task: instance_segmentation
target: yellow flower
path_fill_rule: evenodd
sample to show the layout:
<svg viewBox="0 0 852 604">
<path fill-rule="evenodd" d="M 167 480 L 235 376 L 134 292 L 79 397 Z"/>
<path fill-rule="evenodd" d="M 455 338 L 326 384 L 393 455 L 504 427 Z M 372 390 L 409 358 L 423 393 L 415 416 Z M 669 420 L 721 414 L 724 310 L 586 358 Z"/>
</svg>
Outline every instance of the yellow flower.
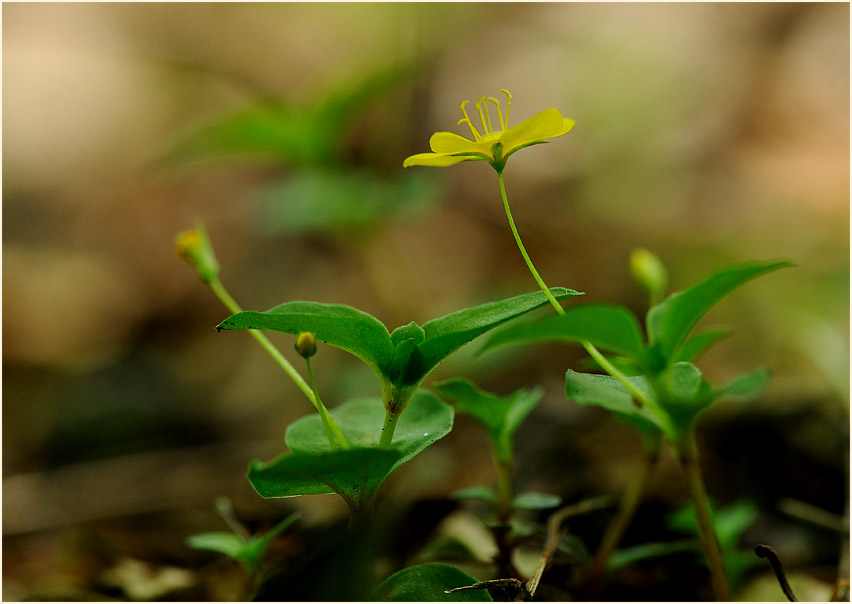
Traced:
<svg viewBox="0 0 852 604">
<path fill-rule="evenodd" d="M 484 134 L 480 133 L 473 124 L 465 108 L 469 101 L 465 101 L 459 106 L 464 116 L 457 124 L 467 124 L 473 134 L 472 140 L 450 132 L 437 132 L 430 139 L 431 153 L 424 153 L 413 155 L 404 160 L 403 167 L 422 166 L 445 167 L 466 161 L 483 160 L 488 161 L 498 173 L 502 171 L 509 156 L 525 147 L 546 142 L 546 139 L 557 137 L 569 132 L 575 124 L 574 120 L 564 118 L 556 108 L 547 109 L 513 127 L 508 126 L 511 95 L 507 90 L 500 89 L 507 97 L 505 119 L 498 100 L 492 97 L 481 97 L 475 104 Z M 487 103 L 493 103 L 497 113 L 498 123 L 492 123 L 489 113 Z"/>
</svg>

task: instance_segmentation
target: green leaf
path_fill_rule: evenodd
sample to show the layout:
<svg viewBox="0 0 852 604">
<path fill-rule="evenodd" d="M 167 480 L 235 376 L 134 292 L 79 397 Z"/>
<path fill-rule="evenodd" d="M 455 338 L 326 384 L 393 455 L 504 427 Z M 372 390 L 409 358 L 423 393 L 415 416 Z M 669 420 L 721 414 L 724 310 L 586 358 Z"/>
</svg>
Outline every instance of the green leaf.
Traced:
<svg viewBox="0 0 852 604">
<path fill-rule="evenodd" d="M 452 407 L 443 402 L 435 395 L 425 390 L 419 390 L 413 396 L 405 412 L 400 415 L 391 447 L 402 455 L 391 468 L 388 474 L 449 433 L 452 429 L 454 413 Z M 351 447 L 372 447 L 378 442 L 385 415 L 385 409 L 379 397 L 352 399 L 330 411 Z M 286 430 L 285 442 L 292 451 L 311 454 L 330 452 L 329 444 L 319 415 L 314 413 L 293 422 Z"/>
<path fill-rule="evenodd" d="M 742 500 L 718 510 L 712 505 L 712 512 L 715 527 L 721 548 L 726 551 L 737 547 L 745 531 L 749 529 L 758 517 L 758 508 L 752 501 Z M 689 534 L 700 534 L 693 505 L 688 505 L 671 514 L 667 520 L 668 527 Z"/>
<path fill-rule="evenodd" d="M 457 412 L 471 416 L 482 425 L 494 447 L 498 461 L 511 461 L 514 435 L 522 422 L 543 397 L 543 390 L 539 388 L 531 390 L 520 390 L 505 398 L 480 390 L 471 381 L 464 379 L 452 379 L 433 386 L 436 391 L 443 397 L 453 402 Z"/>
<path fill-rule="evenodd" d="M 420 357 L 416 366 L 410 368 L 406 378 L 409 382 L 421 379 L 441 361 L 454 351 L 490 330 L 514 318 L 548 304 L 548 301 L 543 292 L 539 291 L 462 310 L 428 322 L 422 326 L 426 336 L 425 341 L 418 346 Z M 583 294 L 564 288 L 550 288 L 550 292 L 556 300 L 560 300 Z"/>
<path fill-rule="evenodd" d="M 266 533 L 262 535 L 255 535 L 250 538 L 243 551 L 239 554 L 238 558 L 250 569 L 255 569 L 259 568 L 261 559 L 266 550 L 269 546 L 281 533 L 298 520 L 301 516 L 301 512 L 294 512 L 282 520 Z"/>
<path fill-rule="evenodd" d="M 349 306 L 314 302 L 295 301 L 282 304 L 264 312 L 246 311 L 234 314 L 218 325 L 217 330 L 259 329 L 296 335 L 303 331 L 313 332 L 317 339 L 347 351 L 366 362 L 376 373 L 385 391 L 391 390 L 389 384 L 396 384 L 398 396 L 411 392 L 433 368 L 451 353 L 491 329 L 513 318 L 547 304 L 547 299 L 541 290 L 500 301 L 462 310 L 428 322 L 420 328 L 414 322 L 394 330 L 393 340 L 384 325 L 372 316 Z M 564 288 L 550 288 L 555 299 L 562 299 L 581 294 Z"/>
<path fill-rule="evenodd" d="M 708 350 L 714 344 L 731 335 L 731 330 L 724 328 L 715 328 L 698 333 L 686 340 L 677 352 L 672 360 L 675 362 L 685 361 L 686 362 L 694 362 Z"/>
<path fill-rule="evenodd" d="M 392 179 L 363 170 L 354 170 L 350 167 L 306 167 L 283 177 L 277 182 L 261 185 L 255 195 L 257 228 L 262 232 L 278 235 L 300 233 L 337 233 L 350 239 L 359 235 L 369 235 L 371 227 L 395 218 L 413 218 L 437 203 L 440 198 L 440 182 L 423 172 L 407 172 Z"/>
<path fill-rule="evenodd" d="M 492 336 L 485 344 L 485 348 L 489 349 L 510 344 L 557 341 L 581 342 L 586 340 L 598 347 L 627 357 L 641 367 L 645 363 L 645 351 L 644 338 L 638 322 L 634 315 L 624 307 L 605 304 L 589 304 L 577 306 L 567 309 L 564 315 L 556 315 L 534 323 L 512 326 Z"/>
<path fill-rule="evenodd" d="M 233 330 L 254 329 L 272 331 L 295 335 L 304 331 L 314 332 L 316 339 L 349 352 L 364 361 L 381 377 L 387 375 L 394 353 L 388 329 L 374 317 L 350 306 L 315 302 L 291 301 L 277 306 L 265 312 L 247 311 L 234 314 L 217 326 L 217 330 Z"/>
<path fill-rule="evenodd" d="M 223 554 L 236 560 L 247 544 L 243 539 L 233 533 L 225 532 L 209 532 L 189 536 L 187 539 L 187 545 L 194 549 L 213 551 L 219 553 Z"/>
<path fill-rule="evenodd" d="M 292 164 L 311 165 L 332 163 L 339 155 L 339 149 L 347 133 L 345 128 L 365 105 L 415 73 L 411 63 L 381 69 L 365 77 L 361 75 L 328 92 L 321 98 L 304 105 L 299 105 L 266 98 L 259 99 L 242 109 L 186 130 L 168 144 L 160 161 L 166 162 L 219 159 L 248 154 L 259 154 Z"/>
<path fill-rule="evenodd" d="M 610 572 L 643 561 L 691 551 L 696 553 L 700 551 L 700 543 L 694 539 L 676 541 L 646 543 L 621 549 L 613 553 L 607 565 Z"/>
<path fill-rule="evenodd" d="M 451 431 L 453 420 L 453 409 L 428 391 L 419 391 L 414 394 L 406 411 L 399 417 L 391 450 L 374 449 L 385 414 L 381 398 L 368 398 L 351 400 L 330 411 L 352 450 L 331 452 L 319 415 L 313 414 L 301 418 L 289 426 L 285 435 L 285 442 L 292 451 L 266 463 L 255 461 L 250 467 L 248 478 L 255 490 L 263 497 L 289 497 L 299 495 L 337 493 L 352 507 L 362 506 L 372 499 L 378 489 L 392 472 Z"/>
<path fill-rule="evenodd" d="M 259 100 L 229 115 L 221 116 L 190 128 L 168 143 L 160 161 L 169 163 L 219 159 L 243 155 L 265 155 L 293 164 L 308 164 L 330 159 L 333 155 L 334 135 L 318 123 L 316 113 L 310 109 L 297 107 L 273 100 Z"/>
<path fill-rule="evenodd" d="M 771 376 L 770 372 L 765 369 L 760 369 L 741 375 L 725 386 L 714 391 L 714 398 L 729 397 L 735 397 L 739 399 L 748 399 L 757 396 L 766 386 Z"/>
<path fill-rule="evenodd" d="M 439 563 L 428 563 L 405 568 L 392 575 L 377 588 L 373 597 L 375 601 L 458 602 L 485 601 L 493 601 L 486 590 L 473 590 L 447 594 L 446 590 L 472 585 L 477 582 L 477 579 L 450 565 Z"/>
<path fill-rule="evenodd" d="M 492 503 L 497 502 L 497 492 L 493 489 L 489 487 L 479 485 L 465 488 L 455 491 L 451 494 L 451 498 L 459 500 L 466 499 L 478 499 Z"/>
<path fill-rule="evenodd" d="M 512 505 L 514 509 L 533 510 L 541 510 L 554 508 L 558 506 L 562 503 L 562 498 L 557 495 L 545 493 L 533 492 L 526 492 L 518 495 L 513 499 Z"/>
<path fill-rule="evenodd" d="M 697 415 L 711 405 L 715 400 L 712 389 L 703 378 L 701 371 L 691 363 L 680 362 L 673 364 L 655 378 L 654 382 L 659 404 L 669 416 L 677 432 L 676 438 L 686 434 Z"/>
<path fill-rule="evenodd" d="M 393 346 L 397 346 L 402 342 L 406 340 L 412 340 L 416 346 L 420 344 L 425 340 L 425 332 L 417 323 L 413 321 L 406 325 L 396 328 L 390 335 Z"/>
<path fill-rule="evenodd" d="M 255 535 L 246 540 L 234 533 L 218 532 L 204 533 L 191 536 L 187 539 L 187 544 L 194 549 L 200 549 L 218 552 L 238 561 L 251 573 L 259 569 L 262 556 L 267 548 L 277 536 L 302 516 L 299 512 L 295 512 L 284 519 L 264 535 Z"/>
<path fill-rule="evenodd" d="M 566 397 L 580 404 L 598 406 L 611 412 L 621 419 L 643 431 L 658 435 L 660 431 L 669 432 L 664 420 L 657 417 L 646 408 L 635 406 L 631 395 L 625 387 L 613 377 L 603 375 L 579 373 L 569 369 L 566 373 Z M 654 395 L 645 377 L 640 376 L 628 378 L 638 389 L 653 399 Z"/>
<path fill-rule="evenodd" d="M 673 359 L 689 333 L 699 320 L 718 302 L 729 293 L 741 285 L 763 274 L 792 265 L 788 260 L 750 263 L 720 270 L 703 281 L 684 291 L 673 294 L 664 301 L 650 309 L 647 316 L 647 327 L 650 344 L 667 360 Z"/>
<path fill-rule="evenodd" d="M 291 452 L 265 463 L 256 460 L 250 465 L 247 477 L 252 486 L 261 497 L 268 498 L 282 498 L 302 495 L 338 493 L 353 510 L 361 507 L 369 502 L 402 455 L 399 451 L 368 448 L 353 448 L 320 454 Z"/>
</svg>

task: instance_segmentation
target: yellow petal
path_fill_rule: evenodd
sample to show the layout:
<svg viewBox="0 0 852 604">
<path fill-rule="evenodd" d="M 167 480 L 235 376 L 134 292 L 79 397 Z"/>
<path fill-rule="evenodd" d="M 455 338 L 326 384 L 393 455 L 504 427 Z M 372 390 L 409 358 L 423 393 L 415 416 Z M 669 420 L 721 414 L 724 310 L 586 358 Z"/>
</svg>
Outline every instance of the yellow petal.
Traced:
<svg viewBox="0 0 852 604">
<path fill-rule="evenodd" d="M 476 159 L 466 156 L 456 157 L 451 155 L 434 153 L 421 153 L 406 158 L 403 163 L 403 167 L 420 166 L 445 167 L 473 159 Z"/>
<path fill-rule="evenodd" d="M 470 140 L 454 133 L 448 132 L 436 132 L 430 139 L 430 147 L 433 152 L 440 154 L 475 153 L 482 153 L 490 156 L 490 143 L 486 144 Z"/>
<path fill-rule="evenodd" d="M 555 107 L 543 111 L 511 128 L 500 137 L 506 155 L 515 149 L 538 141 L 563 135 L 569 131 L 575 125 L 573 120 L 563 118 L 559 111 Z"/>
</svg>

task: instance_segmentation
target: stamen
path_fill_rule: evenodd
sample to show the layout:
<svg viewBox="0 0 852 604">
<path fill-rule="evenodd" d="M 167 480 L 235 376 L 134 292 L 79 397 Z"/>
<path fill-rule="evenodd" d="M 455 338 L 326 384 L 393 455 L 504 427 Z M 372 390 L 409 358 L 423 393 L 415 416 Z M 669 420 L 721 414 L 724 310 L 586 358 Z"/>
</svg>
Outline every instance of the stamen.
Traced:
<svg viewBox="0 0 852 604">
<path fill-rule="evenodd" d="M 484 97 L 480 97 L 477 101 L 475 105 L 478 111 L 480 118 L 481 123 L 486 134 L 487 135 L 491 134 L 492 130 L 491 130 L 489 121 L 486 119 L 486 115 L 483 111 L 483 106 Z"/>
<path fill-rule="evenodd" d="M 503 115 L 501 110 L 499 101 L 495 98 L 491 97 L 487 97 L 486 100 L 492 102 L 495 106 L 498 114 L 498 118 L 500 123 L 501 131 L 505 132 L 506 128 L 506 123 L 504 122 Z M 487 112 L 487 105 L 486 110 Z"/>
<path fill-rule="evenodd" d="M 459 120 L 456 124 L 460 124 L 464 123 L 468 125 L 473 135 L 475 140 L 478 141 L 482 138 L 472 123 L 466 111 L 465 107 L 469 102 L 469 100 L 466 100 L 461 103 L 460 108 L 464 115 L 464 118 Z"/>
<path fill-rule="evenodd" d="M 511 96 L 510 92 L 505 89 L 500 89 L 500 91 L 504 93 L 507 97 L 507 103 L 505 117 L 505 121 L 506 127 L 508 130 L 509 118 L 509 112 L 510 108 Z"/>
</svg>

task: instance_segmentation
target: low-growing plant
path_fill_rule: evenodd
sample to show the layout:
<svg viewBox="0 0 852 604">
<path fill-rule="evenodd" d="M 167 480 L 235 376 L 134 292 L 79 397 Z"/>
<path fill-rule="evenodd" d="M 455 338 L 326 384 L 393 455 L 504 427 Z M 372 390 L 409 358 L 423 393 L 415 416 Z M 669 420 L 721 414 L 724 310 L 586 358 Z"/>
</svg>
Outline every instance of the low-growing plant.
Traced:
<svg viewBox="0 0 852 604">
<path fill-rule="evenodd" d="M 482 97 L 475 104 L 481 128 L 475 126 L 463 102 L 460 122 L 470 129 L 472 139 L 441 131 L 430 138 L 431 152 L 408 156 L 402 166 L 446 167 L 470 161 L 485 161 L 495 170 L 504 211 L 515 243 L 540 291 L 466 308 L 419 325 L 413 321 L 390 331 L 379 319 L 347 305 L 291 300 L 264 312 L 242 310 L 219 281 L 219 265 L 202 224 L 178 237 L 178 249 L 231 312 L 216 328 L 220 331 L 247 330 L 294 381 L 317 411 L 292 423 L 285 432 L 287 451 L 269 462 L 252 461 L 246 476 L 257 493 L 267 499 L 336 492 L 350 508 L 350 529 L 368 530 L 375 518 L 375 496 L 391 474 L 451 431 L 455 412 L 470 415 L 486 432 L 495 466 L 497 488 L 475 485 L 453 496 L 483 499 L 493 505 L 493 516 L 487 518 L 497 549 L 491 578 L 481 581 L 455 567 L 435 562 L 409 566 L 384 579 L 373 594 L 376 600 L 488 600 L 488 591 L 523 599 L 535 597 L 539 582 L 558 546 L 563 520 L 597 506 L 574 503 L 553 513 L 537 572 L 524 581 L 511 560 L 516 543 L 508 536 L 517 509 L 548 510 L 562 503 L 556 494 L 514 493 L 514 435 L 544 395 L 540 388 L 523 389 L 505 397 L 485 392 L 461 377 L 435 385 L 436 394 L 422 387 L 431 371 L 453 352 L 506 323 L 486 341 L 485 350 L 511 345 L 561 341 L 580 344 L 590 356 L 595 373 L 566 370 L 565 395 L 567 401 L 604 408 L 637 430 L 645 444 L 645 453 L 592 560 L 585 569 L 585 587 L 593 593 L 607 569 L 630 561 L 629 551 L 613 559 L 617 545 L 641 501 L 643 490 L 665 443 L 671 448 L 680 464 L 692 505 L 691 510 L 718 600 L 731 600 L 720 538 L 698 466 L 695 426 L 698 416 L 723 397 L 754 395 L 770 377 L 766 370 L 752 371 L 719 388 L 708 383 L 694 362 L 727 333 L 718 329 L 692 333 L 700 319 L 721 299 L 746 282 L 789 265 L 787 261 L 750 262 L 720 269 L 694 286 L 666 297 L 668 278 L 663 264 L 651 253 L 640 249 L 630 258 L 633 275 L 647 291 L 650 303 L 643 327 L 626 307 L 609 304 L 582 304 L 563 308 L 560 302 L 582 294 L 569 288 L 549 288 L 528 255 L 511 213 L 504 178 L 506 163 L 515 152 L 570 132 L 575 124 L 552 107 L 514 126 L 509 125 L 511 95 L 506 91 L 505 113 L 496 98 Z M 366 363 L 378 378 L 379 395 L 345 401 L 328 409 L 321 400 L 312 362 L 322 344 L 342 349 Z M 260 555 L 278 527 L 264 538 L 196 536 L 191 544 L 229 554 L 255 573 Z M 307 381 L 263 334 L 264 330 L 294 335 L 296 353 L 305 360 Z M 549 304 L 557 314 L 522 325 L 514 320 Z M 662 555 L 670 550 L 658 544 L 643 554 Z"/>
</svg>

